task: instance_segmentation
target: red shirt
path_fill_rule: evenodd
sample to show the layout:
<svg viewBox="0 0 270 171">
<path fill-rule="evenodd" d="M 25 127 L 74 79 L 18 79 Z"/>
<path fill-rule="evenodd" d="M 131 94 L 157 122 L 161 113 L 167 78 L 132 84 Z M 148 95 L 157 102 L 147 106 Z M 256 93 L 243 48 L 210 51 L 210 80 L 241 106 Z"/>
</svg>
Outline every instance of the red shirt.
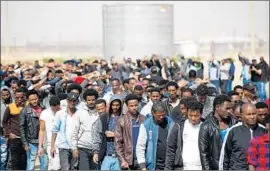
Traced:
<svg viewBox="0 0 270 171">
<path fill-rule="evenodd" d="M 255 169 L 258 170 L 270 170 L 270 141 L 269 134 L 264 134 L 264 135 L 259 137 L 255 137 L 249 141 L 249 143 L 247 153 L 247 158 L 248 164 L 252 165 L 257 168 Z"/>
</svg>

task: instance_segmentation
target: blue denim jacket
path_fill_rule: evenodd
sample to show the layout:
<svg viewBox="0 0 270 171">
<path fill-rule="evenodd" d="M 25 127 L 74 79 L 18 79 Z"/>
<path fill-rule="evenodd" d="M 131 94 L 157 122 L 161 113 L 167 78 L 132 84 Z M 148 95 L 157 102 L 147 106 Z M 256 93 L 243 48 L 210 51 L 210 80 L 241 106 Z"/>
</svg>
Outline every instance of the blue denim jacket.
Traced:
<svg viewBox="0 0 270 171">
<path fill-rule="evenodd" d="M 55 119 L 53 124 L 52 133 L 57 133 L 57 137 L 58 143 L 56 144 L 58 148 L 68 149 L 72 149 L 71 140 L 72 139 L 68 139 L 66 133 L 66 129 L 67 125 L 66 125 L 68 113 L 67 114 L 67 109 L 62 109 L 56 113 Z M 78 111 L 77 109 L 74 115 L 76 115 Z"/>
</svg>

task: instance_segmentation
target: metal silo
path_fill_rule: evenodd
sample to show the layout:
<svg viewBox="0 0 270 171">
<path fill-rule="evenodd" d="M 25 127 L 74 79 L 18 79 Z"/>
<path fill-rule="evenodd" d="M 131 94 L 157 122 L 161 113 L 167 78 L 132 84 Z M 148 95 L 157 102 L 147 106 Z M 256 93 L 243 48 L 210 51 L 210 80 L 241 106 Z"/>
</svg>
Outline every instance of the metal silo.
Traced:
<svg viewBox="0 0 270 171">
<path fill-rule="evenodd" d="M 119 4 L 115 5 L 103 5 L 103 53 L 106 58 L 113 56 L 116 58 L 121 59 L 124 57 L 141 58 L 147 55 L 156 54 L 164 56 L 169 56 L 173 55 L 174 50 L 173 17 L 173 5 L 163 4 Z"/>
</svg>

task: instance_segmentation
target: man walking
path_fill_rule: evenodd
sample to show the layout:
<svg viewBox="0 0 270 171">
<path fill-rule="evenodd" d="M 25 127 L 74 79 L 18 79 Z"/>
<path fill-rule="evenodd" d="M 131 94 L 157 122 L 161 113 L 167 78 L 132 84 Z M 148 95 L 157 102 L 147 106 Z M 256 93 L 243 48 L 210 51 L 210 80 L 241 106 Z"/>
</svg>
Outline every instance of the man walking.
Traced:
<svg viewBox="0 0 270 171">
<path fill-rule="evenodd" d="M 40 126 L 39 122 L 40 116 L 41 113 L 44 108 L 39 104 L 39 100 L 38 93 L 36 90 L 30 90 L 27 95 L 27 96 L 29 103 L 21 112 L 20 115 L 20 130 L 21 138 L 24 148 L 27 153 L 27 166 L 26 170 L 34 170 L 38 150 L 38 146 L 39 130 Z M 40 170 L 47 170 L 47 155 L 44 153 L 40 158 L 39 156 L 40 164 Z"/>
<path fill-rule="evenodd" d="M 69 170 L 77 168 L 77 159 L 73 158 L 72 151 L 71 139 L 73 131 L 73 120 L 75 115 L 79 114 L 80 111 L 76 109 L 76 105 L 78 100 L 78 94 L 72 93 L 68 93 L 67 96 L 67 107 L 62 109 L 56 113 L 55 120 L 53 123 L 51 142 L 51 149 L 50 154 L 53 159 L 56 154 L 56 150 L 58 147 L 59 151 L 59 154 L 61 170 Z M 56 138 L 58 138 L 58 141 L 56 145 L 56 142 Z"/>
<path fill-rule="evenodd" d="M 134 94 L 130 94 L 126 96 L 125 101 L 126 104 L 128 109 L 128 112 L 124 115 L 119 118 L 116 125 L 115 134 L 115 145 L 116 153 L 120 161 L 121 168 L 134 170 L 139 169 L 139 166 L 137 162 L 136 155 L 136 147 L 139 131 L 139 127 L 144 120 L 145 120 L 145 116 L 139 114 L 138 111 L 138 104 L 139 102 L 137 96 Z"/>
<path fill-rule="evenodd" d="M 140 127 L 137 145 L 136 148 L 136 153 L 139 165 L 140 165 L 140 169 L 145 170 L 164 170 L 165 166 L 167 141 L 168 135 L 170 131 L 174 124 L 171 118 L 167 117 L 165 113 L 165 108 L 162 102 L 158 101 L 154 103 L 152 109 L 152 116 L 146 119 Z"/>
<path fill-rule="evenodd" d="M 60 99 L 56 96 L 52 96 L 49 100 L 49 102 L 50 108 L 43 110 L 40 116 L 40 122 L 39 139 L 38 156 L 40 157 L 44 154 L 42 153 L 49 154 L 50 154 L 51 146 L 52 129 L 54 120 L 55 120 L 55 113 L 61 110 L 60 103 Z M 48 170 L 59 170 L 61 169 L 60 162 L 59 154 L 59 150 L 56 146 L 56 151 L 53 158 L 51 155 L 48 155 Z M 44 150 L 43 148 L 44 145 Z"/>
<path fill-rule="evenodd" d="M 78 112 L 79 114 L 74 116 L 74 126 L 71 138 L 72 142 L 72 146 L 73 158 L 79 159 L 79 170 L 94 170 L 97 168 L 98 156 L 98 152 L 100 149 L 102 130 L 100 120 L 98 120 L 99 116 L 95 109 L 95 104 L 98 97 L 98 92 L 93 89 L 88 89 L 84 92 L 83 97 L 87 104 L 87 110 L 79 110 Z"/>
<path fill-rule="evenodd" d="M 23 147 L 22 140 L 21 142 L 20 125 L 20 113 L 26 104 L 25 101 L 26 96 L 24 91 L 22 88 L 18 88 L 14 93 L 15 98 L 15 102 L 8 105 L 5 111 L 2 123 L 3 123 L 4 134 L 9 148 L 8 149 L 8 154 L 10 161 L 7 168 L 9 170 L 25 170 L 26 168 L 26 152 Z M 3 154 L 4 153 L 1 153 L 1 158 Z"/>
</svg>

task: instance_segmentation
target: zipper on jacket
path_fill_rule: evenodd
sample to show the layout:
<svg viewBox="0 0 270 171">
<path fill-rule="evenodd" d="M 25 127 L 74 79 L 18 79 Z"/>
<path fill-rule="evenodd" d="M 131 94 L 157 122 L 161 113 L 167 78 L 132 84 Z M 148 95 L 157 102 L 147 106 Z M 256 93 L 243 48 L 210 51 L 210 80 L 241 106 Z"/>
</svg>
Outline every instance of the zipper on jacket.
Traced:
<svg viewBox="0 0 270 171">
<path fill-rule="evenodd" d="M 251 137 L 252 140 L 253 138 L 253 131 L 254 130 L 250 129 Z"/>
</svg>

